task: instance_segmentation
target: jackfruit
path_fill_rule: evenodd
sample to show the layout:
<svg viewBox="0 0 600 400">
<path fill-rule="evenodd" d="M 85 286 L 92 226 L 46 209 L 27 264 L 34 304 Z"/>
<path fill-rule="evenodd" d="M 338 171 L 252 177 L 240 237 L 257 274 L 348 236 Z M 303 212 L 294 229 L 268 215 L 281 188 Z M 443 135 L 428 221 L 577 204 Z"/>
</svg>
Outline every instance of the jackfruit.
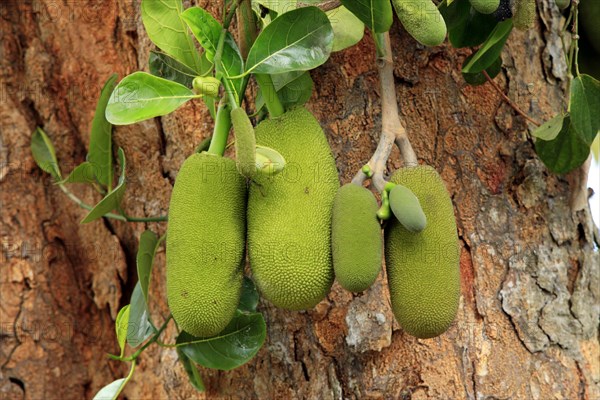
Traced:
<svg viewBox="0 0 600 400">
<path fill-rule="evenodd" d="M 428 46 L 436 46 L 441 44 L 445 39 L 447 31 L 446 25 L 444 20 L 436 5 L 430 0 L 392 0 L 393 5 L 399 19 L 406 30 L 412 37 L 422 44 Z"/>
<path fill-rule="evenodd" d="M 513 21 L 513 26 L 520 30 L 526 30 L 532 27 L 533 25 L 536 13 L 536 4 L 535 0 L 515 0 L 514 4 Z"/>
<path fill-rule="evenodd" d="M 496 11 L 500 4 L 500 0 L 469 0 L 472 7 L 478 12 L 482 14 L 490 14 Z"/>
<path fill-rule="evenodd" d="M 239 173 L 249 178 L 253 176 L 256 171 L 256 145 L 254 129 L 250 120 L 244 109 L 239 106 L 231 111 L 231 119 L 234 131 L 235 139 L 236 165 L 238 169 Z"/>
<path fill-rule="evenodd" d="M 286 160 L 286 166 L 280 174 L 270 177 L 257 174 L 250 186 L 247 212 L 248 230 L 248 250 L 250 265 L 255 282 L 262 296 L 278 307 L 293 310 L 309 309 L 313 307 L 327 295 L 334 278 L 331 256 L 331 217 L 333 200 L 339 185 L 336 166 L 325 136 L 317 120 L 304 108 L 296 108 L 276 118 L 262 121 L 255 129 L 257 143 L 277 150 Z"/>
<path fill-rule="evenodd" d="M 445 332 L 454 320 L 458 307 L 460 291 L 459 251 L 456 225 L 452 202 L 442 179 L 434 169 L 428 166 L 419 166 L 397 170 L 391 178 L 392 182 L 406 186 L 417 196 L 427 218 L 427 226 L 421 233 L 413 233 L 407 230 L 393 218 L 385 231 L 385 250 L 386 266 L 393 313 L 400 325 L 407 333 L 420 338 L 431 338 Z"/>
<path fill-rule="evenodd" d="M 170 201 L 166 251 L 167 265 L 167 297 L 170 310 L 180 328 L 197 337 L 209 337 L 217 334 L 226 327 L 235 314 L 240 297 L 243 275 L 243 259 L 245 247 L 245 214 L 246 186 L 245 179 L 237 173 L 234 160 L 206 153 L 195 153 L 185 160 L 177 176 Z"/>
<path fill-rule="evenodd" d="M 333 264 L 336 278 L 343 288 L 352 292 L 362 292 L 371 286 L 379 274 L 382 263 L 383 241 L 381 229 L 377 216 L 378 204 L 372 192 L 364 187 L 351 183 L 343 186 L 338 190 L 333 203 L 332 226 L 332 244 Z"/>
</svg>

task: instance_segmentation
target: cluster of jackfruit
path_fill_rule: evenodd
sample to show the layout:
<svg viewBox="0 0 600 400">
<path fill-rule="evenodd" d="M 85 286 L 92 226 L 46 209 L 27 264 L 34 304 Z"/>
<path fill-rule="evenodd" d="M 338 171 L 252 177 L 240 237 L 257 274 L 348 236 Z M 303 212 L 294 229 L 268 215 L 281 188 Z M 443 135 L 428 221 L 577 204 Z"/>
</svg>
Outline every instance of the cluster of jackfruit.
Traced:
<svg viewBox="0 0 600 400">
<path fill-rule="evenodd" d="M 347 291 L 361 292 L 369 288 L 380 273 L 384 251 L 384 239 L 378 215 L 378 202 L 370 190 L 351 183 L 340 187 L 335 163 L 325 136 L 317 120 L 304 108 L 297 108 L 275 118 L 262 121 L 254 130 L 243 109 L 232 110 L 232 120 L 236 138 L 237 161 L 206 153 L 194 154 L 185 161 L 176 180 L 171 199 L 167 237 L 167 295 L 172 314 L 180 328 L 196 336 L 207 337 L 218 334 L 233 318 L 240 298 L 246 249 L 253 278 L 262 296 L 276 306 L 291 310 L 310 309 L 327 296 L 335 277 Z M 390 206 L 397 218 L 388 223 L 385 236 L 385 255 L 393 311 L 400 324 L 408 333 L 424 338 L 436 336 L 445 331 L 453 320 L 458 306 L 459 290 L 458 252 L 456 228 L 452 204 L 441 178 L 431 167 L 420 166 L 400 169 L 391 177 Z M 278 175 L 253 173 L 239 162 L 254 163 L 256 146 L 266 146 L 277 150 L 286 161 L 286 168 Z M 245 177 L 251 178 L 248 188 Z"/>
</svg>

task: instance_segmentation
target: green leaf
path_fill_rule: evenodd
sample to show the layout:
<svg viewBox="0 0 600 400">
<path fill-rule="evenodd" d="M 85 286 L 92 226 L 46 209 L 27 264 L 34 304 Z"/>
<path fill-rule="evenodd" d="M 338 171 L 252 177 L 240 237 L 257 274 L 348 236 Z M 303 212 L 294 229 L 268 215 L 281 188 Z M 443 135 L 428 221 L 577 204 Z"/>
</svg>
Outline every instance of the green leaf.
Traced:
<svg viewBox="0 0 600 400">
<path fill-rule="evenodd" d="M 197 368 L 192 362 L 178 346 L 176 349 L 179 359 L 182 364 L 191 384 L 194 388 L 200 392 L 205 392 L 205 387 L 202 379 Z"/>
<path fill-rule="evenodd" d="M 488 38 L 482 46 L 462 69 L 462 73 L 478 73 L 488 68 L 499 58 L 504 45 L 512 30 L 512 20 L 509 19 L 498 24 L 494 29 Z"/>
<path fill-rule="evenodd" d="M 297 8 L 297 0 L 256 0 L 256 4 L 257 3 L 279 15 Z M 305 1 L 305 3 L 310 3 L 311 1 Z M 312 1 L 313 2 L 320 2 L 318 1 Z M 254 1 L 251 2 L 254 3 Z"/>
<path fill-rule="evenodd" d="M 359 19 L 344 6 L 341 6 L 333 10 L 326 12 L 331 24 L 334 34 L 332 49 L 332 52 L 340 51 L 350 47 L 358 43 L 363 38 L 365 26 L 360 19 Z"/>
<path fill-rule="evenodd" d="M 260 33 L 248 54 L 246 68 L 246 73 L 258 73 L 275 74 L 298 70 L 308 70 L 323 64 L 328 58 L 332 48 L 333 40 L 333 31 L 327 15 L 319 9 L 311 6 L 293 10 L 279 16 Z"/>
<path fill-rule="evenodd" d="M 181 346 L 182 351 L 193 361 L 205 367 L 222 370 L 230 370 L 239 367 L 252 359 L 263 345 L 266 335 L 266 326 L 262 314 L 258 313 L 245 314 L 238 312 L 229 325 L 218 335 L 212 338 L 203 339 L 194 337 L 183 330 L 177 338 L 177 344 Z"/>
<path fill-rule="evenodd" d="M 89 184 L 97 182 L 96 177 L 96 172 L 95 170 L 96 166 L 87 161 L 85 161 L 72 170 L 68 177 L 59 182 L 60 184 L 67 183 L 87 183 Z"/>
<path fill-rule="evenodd" d="M 568 115 L 557 115 L 542 125 L 536 128 L 532 133 L 533 136 L 537 138 L 542 140 L 549 141 L 554 140 L 563 128 L 565 118 L 568 118 Z"/>
<path fill-rule="evenodd" d="M 127 337 L 127 333 L 129 322 L 130 308 L 129 304 L 123 307 L 119 312 L 116 319 L 115 323 L 116 335 L 119 346 L 120 346 L 121 356 L 123 356 L 123 354 Z"/>
<path fill-rule="evenodd" d="M 61 180 L 61 173 L 56 156 L 54 146 L 49 138 L 42 129 L 38 127 L 33 133 L 30 146 L 36 164 L 44 171 L 51 174 L 56 180 Z"/>
<path fill-rule="evenodd" d="M 474 86 L 480 85 L 486 83 L 487 79 L 482 71 L 477 73 L 462 73 L 464 79 L 468 83 Z M 501 72 L 502 68 L 502 62 L 501 57 L 498 57 L 490 66 L 485 69 L 490 78 L 494 78 Z M 473 54 L 467 58 L 463 64 L 466 65 L 472 58 L 475 55 Z"/>
<path fill-rule="evenodd" d="M 570 102 L 571 122 L 575 130 L 584 143 L 590 146 L 594 140 L 600 129 L 600 82 L 588 75 L 582 74 L 575 78 L 571 84 Z"/>
<path fill-rule="evenodd" d="M 151 325 L 150 316 L 141 286 L 140 282 L 138 281 L 131 296 L 129 322 L 127 332 L 127 343 L 134 348 L 140 345 L 155 332 L 155 328 Z"/>
<path fill-rule="evenodd" d="M 190 68 L 199 75 L 206 70 L 206 66 L 202 65 L 202 61 L 191 36 L 188 31 L 187 26 L 181 17 L 182 9 L 182 0 L 142 0 L 141 8 L 142 20 L 148 35 L 152 42 L 164 52 L 183 64 Z"/>
<path fill-rule="evenodd" d="M 95 167 L 92 169 L 98 182 L 108 188 L 108 190 L 112 189 L 113 172 L 112 159 L 112 126 L 106 119 L 105 112 L 110 96 L 114 89 L 118 75 L 114 74 L 108 78 L 102 90 L 96 108 L 94 117 L 92 123 L 89 151 L 87 157 L 87 161 Z"/>
<path fill-rule="evenodd" d="M 307 71 L 294 71 L 281 74 L 276 74 L 271 76 L 273 81 L 274 87 L 282 104 L 286 110 L 296 106 L 304 105 L 311 97 L 313 89 L 313 82 L 309 72 Z M 259 110 L 264 106 L 264 100 L 262 92 L 260 90 L 255 102 L 256 104 L 256 109 Z"/>
<path fill-rule="evenodd" d="M 198 7 L 193 7 L 186 10 L 182 15 L 183 20 L 185 21 L 198 41 L 205 50 L 208 59 L 212 62 L 216 53 L 221 32 L 222 26 L 212 15 L 203 9 Z M 221 58 L 221 68 L 226 77 L 241 75 L 244 69 L 241 54 L 231 34 L 228 31 L 225 41 Z M 232 79 L 232 83 L 236 92 L 235 95 L 238 100 L 241 99 L 244 83 L 244 79 Z"/>
<path fill-rule="evenodd" d="M 551 171 L 558 174 L 565 174 L 577 168 L 583 164 L 589 156 L 590 148 L 579 136 L 575 131 L 570 121 L 570 117 L 564 118 L 562 129 L 553 140 L 547 141 L 539 139 L 535 141 L 535 146 L 537 154 L 547 167 Z"/>
<path fill-rule="evenodd" d="M 168 114 L 175 110 L 190 99 L 201 97 L 195 94 L 189 89 L 181 84 L 154 76 L 144 72 L 135 72 L 122 80 L 113 91 L 106 110 L 106 116 L 109 122 L 116 125 L 125 125 Z"/>
<path fill-rule="evenodd" d="M 451 3 L 447 2 L 442 3 L 439 9 L 447 25 L 449 42 L 456 48 L 474 47 L 483 43 L 489 36 L 498 23 L 492 14 L 482 14 L 473 9 L 470 4 L 469 0 L 456 0 Z"/>
<path fill-rule="evenodd" d="M 126 187 L 125 170 L 126 172 L 126 162 L 124 153 L 121 147 L 118 152 L 121 168 L 121 175 L 117 187 L 106 195 L 87 215 L 81 222 L 82 224 L 91 222 L 103 216 L 113 210 L 119 208 L 122 199 L 125 193 Z"/>
<path fill-rule="evenodd" d="M 378 33 L 387 32 L 390 28 L 392 23 L 393 17 L 391 4 L 389 0 L 342 0 L 341 3 L 344 6 L 360 19 L 368 28 Z"/>
<path fill-rule="evenodd" d="M 126 382 L 126 378 L 120 378 L 105 386 L 94 396 L 93 400 L 110 400 L 117 399 L 118 396 Z"/>
<path fill-rule="evenodd" d="M 259 300 L 259 295 L 257 290 L 252 280 L 248 277 L 244 277 L 243 282 L 242 291 L 239 304 L 238 306 L 238 310 L 251 313 L 256 312 L 256 308 Z"/>
<path fill-rule="evenodd" d="M 153 266 L 153 261 L 160 242 L 156 234 L 150 230 L 147 230 L 142 233 L 140 237 L 138 251 L 136 257 L 137 269 L 138 277 L 145 301 L 148 302 L 148 291 L 151 274 Z"/>
<path fill-rule="evenodd" d="M 176 82 L 191 89 L 193 80 L 197 74 L 193 70 L 164 53 L 156 51 L 151 51 L 149 57 L 149 69 L 151 74 L 161 78 Z"/>
</svg>

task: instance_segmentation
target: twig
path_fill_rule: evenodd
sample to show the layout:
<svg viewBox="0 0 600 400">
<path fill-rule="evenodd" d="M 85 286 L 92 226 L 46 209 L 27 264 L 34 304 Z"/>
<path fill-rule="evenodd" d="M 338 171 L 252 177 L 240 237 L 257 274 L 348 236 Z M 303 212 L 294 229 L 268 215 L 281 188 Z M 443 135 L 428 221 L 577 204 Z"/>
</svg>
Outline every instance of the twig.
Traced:
<svg viewBox="0 0 600 400">
<path fill-rule="evenodd" d="M 512 108 L 520 115 L 533 124 L 537 126 L 542 125 L 537 121 L 530 117 L 515 104 L 493 80 L 484 69 L 483 73 L 487 80 L 494 88 L 503 98 L 507 103 Z"/>
<path fill-rule="evenodd" d="M 297 8 L 299 8 L 309 6 L 315 6 L 319 8 L 324 11 L 328 11 L 332 10 L 341 6 L 341 2 L 338 0 L 327 0 L 320 3 L 315 3 L 317 4 L 312 3 L 300 2 L 297 3 Z"/>
<path fill-rule="evenodd" d="M 417 158 L 407 136 L 406 131 L 400 120 L 393 75 L 393 64 L 389 34 L 387 33 L 373 35 L 376 41 L 378 54 L 377 65 L 379 74 L 382 110 L 382 129 L 380 139 L 376 150 L 367 164 L 373 173 L 372 181 L 377 191 L 383 192 L 386 181 L 383 174 L 394 143 L 399 147 L 405 166 L 412 166 L 417 165 Z M 361 185 L 367 177 L 361 169 L 351 181 L 356 184 Z"/>
</svg>

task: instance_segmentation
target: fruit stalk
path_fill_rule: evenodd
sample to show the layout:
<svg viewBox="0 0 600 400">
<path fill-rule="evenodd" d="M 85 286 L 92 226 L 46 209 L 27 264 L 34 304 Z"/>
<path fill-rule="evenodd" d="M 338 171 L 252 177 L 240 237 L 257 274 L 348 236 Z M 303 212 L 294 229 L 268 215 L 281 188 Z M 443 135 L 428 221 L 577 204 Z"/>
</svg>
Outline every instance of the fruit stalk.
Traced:
<svg viewBox="0 0 600 400">
<path fill-rule="evenodd" d="M 373 172 L 372 180 L 375 187 L 380 192 L 384 190 L 385 182 L 383 174 L 394 143 L 399 147 L 405 166 L 417 166 L 417 158 L 408 138 L 406 131 L 399 117 L 393 74 L 393 63 L 389 33 L 380 34 L 374 34 L 378 54 L 377 65 L 379 74 L 382 108 L 382 130 L 379 143 L 375 152 L 367 164 Z M 353 179 L 353 183 L 360 185 L 367 177 L 361 169 Z"/>
</svg>

